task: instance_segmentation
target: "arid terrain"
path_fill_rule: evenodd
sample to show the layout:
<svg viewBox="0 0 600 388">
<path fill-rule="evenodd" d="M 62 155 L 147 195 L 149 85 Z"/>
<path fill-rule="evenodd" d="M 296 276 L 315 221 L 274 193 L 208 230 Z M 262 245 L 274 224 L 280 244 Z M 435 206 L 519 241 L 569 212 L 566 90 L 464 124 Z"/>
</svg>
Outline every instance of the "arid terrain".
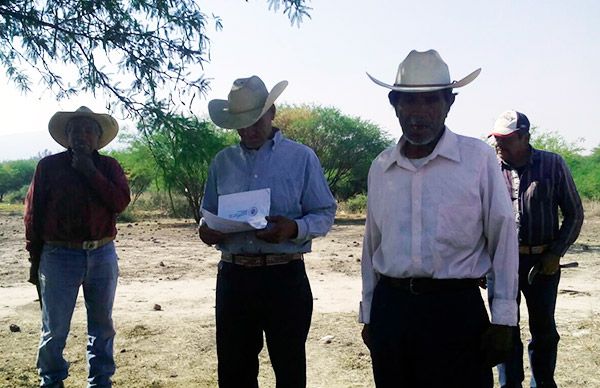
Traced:
<svg viewBox="0 0 600 388">
<path fill-rule="evenodd" d="M 197 237 L 195 224 L 188 220 L 158 219 L 120 224 L 117 243 L 120 260 L 120 278 L 114 312 L 117 335 L 115 345 L 117 369 L 113 384 L 117 387 L 216 387 L 216 364 L 214 324 L 214 297 L 217 251 L 201 243 Z M 360 260 L 363 226 L 363 219 L 341 218 L 327 237 L 316 240 L 306 262 L 314 297 L 313 322 L 307 345 L 308 387 L 373 387 L 368 350 L 361 342 L 357 311 L 360 294 Z M 557 318 L 561 338 L 556 379 L 561 387 L 600 387 L 600 211 L 588 211 L 582 234 L 562 262 L 579 262 L 579 267 L 563 271 L 557 310 Z M 36 387 L 35 355 L 39 337 L 39 309 L 35 287 L 25 282 L 28 271 L 27 253 L 24 248 L 22 219 L 19 213 L 2 212 L 0 216 L 0 387 Z M 70 376 L 65 382 L 66 387 L 85 387 L 85 308 L 80 294 L 65 354 L 71 363 Z M 261 354 L 261 387 L 275 387 L 267 353 L 265 348 Z M 526 311 L 522 309 L 522 338 L 528 339 Z"/>
</svg>

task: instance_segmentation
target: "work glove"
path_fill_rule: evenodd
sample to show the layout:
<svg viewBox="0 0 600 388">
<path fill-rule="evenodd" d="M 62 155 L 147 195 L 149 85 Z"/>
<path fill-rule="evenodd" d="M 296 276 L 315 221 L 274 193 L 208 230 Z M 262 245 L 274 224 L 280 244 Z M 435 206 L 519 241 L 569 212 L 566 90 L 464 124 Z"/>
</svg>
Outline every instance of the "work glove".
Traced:
<svg viewBox="0 0 600 388">
<path fill-rule="evenodd" d="M 484 359 L 484 366 L 491 368 L 507 360 L 509 357 L 513 349 L 513 334 L 515 327 L 503 325 L 491 324 L 487 330 L 483 334 L 481 340 L 481 348 Z"/>
</svg>

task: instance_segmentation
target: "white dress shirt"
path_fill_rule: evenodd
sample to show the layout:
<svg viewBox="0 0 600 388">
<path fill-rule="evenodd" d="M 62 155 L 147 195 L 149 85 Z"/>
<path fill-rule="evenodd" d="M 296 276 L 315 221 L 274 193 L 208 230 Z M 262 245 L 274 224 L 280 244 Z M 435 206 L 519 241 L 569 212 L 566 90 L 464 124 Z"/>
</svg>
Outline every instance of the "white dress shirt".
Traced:
<svg viewBox="0 0 600 388">
<path fill-rule="evenodd" d="M 420 277 L 442 279 L 481 278 L 488 274 L 493 277 L 495 288 L 492 297 L 491 311 L 493 323 L 513 326 L 517 325 L 518 257 L 517 231 L 511 203 L 493 148 L 480 140 L 455 134 L 447 128 L 435 149 L 418 168 L 400 152 L 406 140 L 402 137 L 397 145 L 382 152 L 371 165 L 368 181 L 368 208 L 362 258 L 362 271 L 363 289 L 359 320 L 369 324 L 372 296 L 380 274 L 396 278 Z"/>
</svg>

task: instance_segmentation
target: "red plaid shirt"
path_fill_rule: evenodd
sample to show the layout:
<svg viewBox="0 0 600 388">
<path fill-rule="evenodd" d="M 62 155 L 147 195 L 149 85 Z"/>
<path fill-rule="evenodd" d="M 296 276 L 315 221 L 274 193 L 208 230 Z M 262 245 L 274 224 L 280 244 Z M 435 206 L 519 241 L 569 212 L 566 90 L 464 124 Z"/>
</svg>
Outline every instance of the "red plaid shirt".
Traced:
<svg viewBox="0 0 600 388">
<path fill-rule="evenodd" d="M 88 179 L 71 167 L 71 150 L 43 158 L 38 164 L 25 201 L 25 214 L 26 248 L 30 253 L 31 261 L 38 261 L 45 241 L 62 241 L 79 242 L 116 236 L 116 216 L 126 208 L 130 201 L 130 190 L 123 170 L 117 161 L 110 157 L 94 153 L 93 158 L 97 171 L 95 176 Z"/>
</svg>

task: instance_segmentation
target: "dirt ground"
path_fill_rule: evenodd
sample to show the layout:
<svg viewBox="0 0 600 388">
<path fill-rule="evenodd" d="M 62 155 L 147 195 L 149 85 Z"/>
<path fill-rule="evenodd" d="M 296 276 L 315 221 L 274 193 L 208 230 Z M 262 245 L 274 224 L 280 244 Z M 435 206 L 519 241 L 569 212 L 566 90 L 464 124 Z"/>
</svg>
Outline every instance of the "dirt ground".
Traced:
<svg viewBox="0 0 600 388">
<path fill-rule="evenodd" d="M 216 367 L 214 313 L 215 276 L 219 253 L 197 240 L 195 223 L 188 220 L 161 219 L 120 224 L 117 245 L 120 258 L 120 278 L 114 310 L 116 329 L 115 353 L 117 369 L 113 384 L 117 387 L 216 387 Z M 357 309 L 360 298 L 360 256 L 364 220 L 345 218 L 337 221 L 329 236 L 313 241 L 313 252 L 307 255 L 306 262 L 314 297 L 313 322 L 307 343 L 308 387 L 373 387 L 369 355 L 360 338 L 361 325 L 357 323 Z M 586 219 L 582 235 L 563 260 L 567 262 L 577 261 L 580 267 L 563 271 L 557 310 L 557 319 L 561 338 L 556 379 L 560 387 L 600 387 L 600 304 L 600 214 Z M 28 272 L 27 253 L 24 249 L 22 218 L 20 214 L 0 212 L 0 387 L 36 387 L 35 355 L 39 337 L 40 316 L 35 287 L 25 282 Z M 85 309 L 81 296 L 72 323 L 72 329 L 65 353 L 71 363 L 70 376 L 65 382 L 67 387 L 85 387 Z M 267 353 L 265 348 L 261 354 L 261 370 L 259 378 L 262 387 L 275 387 Z M 527 327 L 527 312 L 522 309 L 523 327 Z M 521 329 L 525 342 L 529 337 L 527 330 Z"/>
</svg>

